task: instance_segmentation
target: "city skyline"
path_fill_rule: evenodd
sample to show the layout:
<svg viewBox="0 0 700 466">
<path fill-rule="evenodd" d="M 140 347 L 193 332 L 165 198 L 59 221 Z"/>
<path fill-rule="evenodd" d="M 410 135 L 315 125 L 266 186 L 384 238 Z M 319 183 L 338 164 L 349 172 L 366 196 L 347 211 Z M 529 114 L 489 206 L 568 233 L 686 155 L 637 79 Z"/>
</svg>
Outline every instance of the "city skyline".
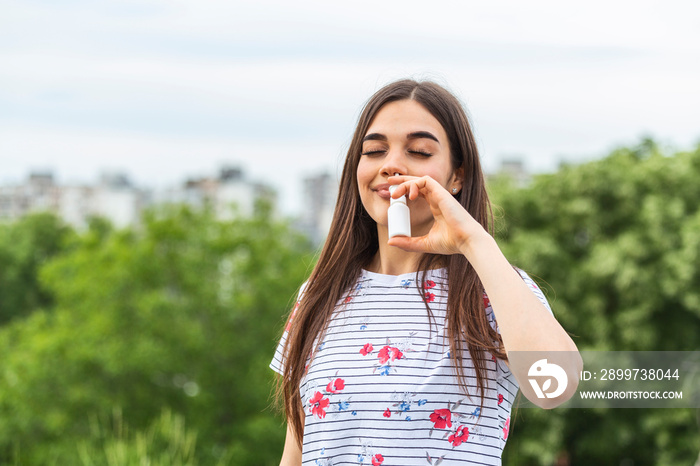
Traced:
<svg viewBox="0 0 700 466">
<path fill-rule="evenodd" d="M 23 182 L 12 184 L 0 184 L 0 223 L 15 221 L 29 214 L 47 212 L 55 214 L 66 223 L 79 230 L 87 229 L 93 217 L 102 217 L 111 222 L 116 228 L 137 227 L 141 225 L 143 211 L 148 208 L 170 204 L 185 204 L 197 209 L 209 205 L 220 220 L 229 220 L 236 216 L 251 217 L 254 213 L 256 203 L 260 200 L 268 201 L 272 207 L 272 215 L 277 217 L 281 215 L 276 206 L 276 195 L 269 187 L 248 180 L 241 169 L 234 167 L 222 167 L 217 174 L 202 178 L 190 178 L 180 185 L 161 189 L 150 186 L 136 186 L 126 174 L 117 172 L 102 173 L 98 179 L 88 183 L 60 183 L 51 171 L 31 172 Z"/>
</svg>

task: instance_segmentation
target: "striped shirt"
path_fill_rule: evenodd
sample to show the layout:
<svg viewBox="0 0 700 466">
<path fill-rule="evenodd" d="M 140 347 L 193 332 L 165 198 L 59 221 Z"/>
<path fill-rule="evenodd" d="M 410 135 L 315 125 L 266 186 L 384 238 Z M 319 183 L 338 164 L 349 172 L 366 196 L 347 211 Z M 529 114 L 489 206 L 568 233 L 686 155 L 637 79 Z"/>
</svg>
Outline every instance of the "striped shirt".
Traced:
<svg viewBox="0 0 700 466">
<path fill-rule="evenodd" d="M 416 273 L 393 276 L 363 271 L 353 291 L 335 310 L 324 340 L 316 343 L 317 350 L 300 385 L 300 394 L 306 411 L 301 464 L 324 466 L 354 465 L 393 466 L 453 464 L 500 465 L 502 452 L 509 434 L 511 407 L 518 388 L 515 378 L 503 362 L 485 354 L 487 385 L 482 409 L 471 357 L 465 348 L 463 360 L 469 396 L 460 390 L 451 358 L 446 328 L 447 281 L 445 268 L 427 272 L 423 283 L 416 283 Z M 282 349 L 287 336 L 286 330 L 269 367 L 280 374 L 283 363 Z M 547 301 L 535 283 L 522 272 L 523 278 L 549 310 Z M 497 328 L 492 308 L 484 294 L 487 317 L 493 328 Z M 429 303 L 434 318 L 431 327 L 424 301 Z M 425 289 L 425 301 L 419 293 L 419 286 Z"/>
</svg>

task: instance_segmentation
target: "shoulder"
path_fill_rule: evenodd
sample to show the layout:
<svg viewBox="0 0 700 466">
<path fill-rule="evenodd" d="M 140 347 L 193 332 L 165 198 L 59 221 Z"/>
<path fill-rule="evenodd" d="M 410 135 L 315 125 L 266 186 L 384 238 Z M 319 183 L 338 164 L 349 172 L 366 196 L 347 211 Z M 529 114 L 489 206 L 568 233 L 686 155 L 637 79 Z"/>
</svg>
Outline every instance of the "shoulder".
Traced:
<svg viewBox="0 0 700 466">
<path fill-rule="evenodd" d="M 549 312 L 553 315 L 553 312 L 545 295 L 541 288 L 538 285 L 527 273 L 517 267 L 513 267 L 518 273 L 531 291 L 542 303 Z M 486 292 L 484 292 L 484 306 L 488 321 L 492 328 L 494 328 L 500 335 L 500 333 L 491 304 Z"/>
<path fill-rule="evenodd" d="M 287 322 L 285 326 L 284 337 L 289 332 L 291 328 L 292 322 L 296 314 L 300 304 L 302 298 L 308 285 L 309 281 L 308 280 L 302 284 L 299 289 L 297 293 L 297 297 L 294 305 L 289 315 Z"/>
<path fill-rule="evenodd" d="M 543 304 L 552 314 L 553 312 L 545 295 L 541 288 L 538 285 L 527 273 L 517 267 L 513 267 L 519 274 L 523 280 L 528 286 L 533 293 Z"/>
<path fill-rule="evenodd" d="M 298 291 L 297 294 L 297 301 L 300 301 L 302 298 L 309 284 L 309 280 L 307 280 L 300 286 Z"/>
</svg>

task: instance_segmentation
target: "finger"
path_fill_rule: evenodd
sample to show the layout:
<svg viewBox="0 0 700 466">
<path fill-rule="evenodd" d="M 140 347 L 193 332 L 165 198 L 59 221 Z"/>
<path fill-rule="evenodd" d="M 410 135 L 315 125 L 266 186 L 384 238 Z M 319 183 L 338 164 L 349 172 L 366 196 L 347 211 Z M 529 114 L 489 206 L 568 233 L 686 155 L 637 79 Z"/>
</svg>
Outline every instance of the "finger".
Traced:
<svg viewBox="0 0 700 466">
<path fill-rule="evenodd" d="M 410 182 L 405 182 L 398 185 L 393 185 L 397 187 L 393 192 L 391 196 L 392 198 L 396 199 L 404 195 L 410 200 L 414 200 L 419 194 L 419 190 Z"/>
<path fill-rule="evenodd" d="M 406 251 L 413 252 L 429 252 L 426 242 L 426 236 L 418 237 L 410 237 L 398 236 L 389 239 L 387 243 L 388 245 L 397 247 Z"/>
<path fill-rule="evenodd" d="M 447 192 L 436 180 L 429 176 L 418 177 L 405 175 L 396 175 L 388 177 L 389 184 L 398 186 L 391 197 L 395 199 L 406 194 L 409 200 L 415 200 L 418 196 L 428 197 L 432 194 L 436 193 L 440 189 Z"/>
<path fill-rule="evenodd" d="M 437 182 L 428 176 L 424 176 L 419 178 L 415 178 L 407 182 L 410 186 L 410 192 L 412 193 L 416 192 L 416 194 L 419 193 L 425 196 L 425 195 L 433 192 L 435 188 L 433 185 L 433 183 L 437 184 Z"/>
<path fill-rule="evenodd" d="M 429 176 L 424 176 L 415 180 L 415 184 L 420 190 L 423 194 L 428 193 L 432 193 L 439 189 L 445 189 L 435 180 Z"/>
<path fill-rule="evenodd" d="M 390 191 L 390 197 L 394 199 L 397 199 L 402 196 L 408 193 L 408 185 L 402 184 L 398 185 L 392 185 L 389 187 L 395 187 L 395 189 L 391 190 Z"/>
<path fill-rule="evenodd" d="M 441 198 L 443 194 L 448 192 L 435 180 L 427 175 L 423 177 L 408 181 L 410 188 L 410 195 L 409 199 L 413 200 L 420 196 L 425 197 L 432 204 L 433 200 L 436 201 Z"/>
<path fill-rule="evenodd" d="M 410 183 L 409 186 L 409 194 L 408 198 L 411 200 L 415 200 L 418 196 L 419 194 L 419 190 L 418 186 L 414 183 Z"/>
<path fill-rule="evenodd" d="M 422 178 L 411 176 L 405 176 L 395 175 L 388 178 L 389 185 L 398 185 L 392 196 L 395 199 L 405 194 L 409 200 L 415 200 L 420 194 L 421 188 L 424 183 L 419 183 Z"/>
<path fill-rule="evenodd" d="M 411 176 L 394 175 L 388 178 L 388 183 L 393 186 L 397 186 L 391 196 L 392 198 L 396 199 L 404 195 L 409 195 L 409 187 L 410 185 L 406 182 L 416 178 Z"/>
<path fill-rule="evenodd" d="M 387 182 L 391 185 L 395 185 L 403 183 L 410 180 L 417 179 L 418 177 L 406 175 L 392 175 L 387 178 Z"/>
</svg>

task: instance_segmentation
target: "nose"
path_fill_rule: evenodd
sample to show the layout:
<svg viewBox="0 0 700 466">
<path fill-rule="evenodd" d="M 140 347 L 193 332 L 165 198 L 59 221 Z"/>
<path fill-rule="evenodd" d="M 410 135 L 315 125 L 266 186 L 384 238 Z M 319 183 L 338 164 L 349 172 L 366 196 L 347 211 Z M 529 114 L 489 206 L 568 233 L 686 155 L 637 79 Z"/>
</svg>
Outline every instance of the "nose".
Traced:
<svg viewBox="0 0 700 466">
<path fill-rule="evenodd" d="M 381 174 L 384 176 L 392 176 L 398 173 L 400 175 L 407 175 L 408 173 L 405 156 L 401 150 L 397 148 L 390 148 L 385 157 L 384 162 L 381 168 Z"/>
</svg>

